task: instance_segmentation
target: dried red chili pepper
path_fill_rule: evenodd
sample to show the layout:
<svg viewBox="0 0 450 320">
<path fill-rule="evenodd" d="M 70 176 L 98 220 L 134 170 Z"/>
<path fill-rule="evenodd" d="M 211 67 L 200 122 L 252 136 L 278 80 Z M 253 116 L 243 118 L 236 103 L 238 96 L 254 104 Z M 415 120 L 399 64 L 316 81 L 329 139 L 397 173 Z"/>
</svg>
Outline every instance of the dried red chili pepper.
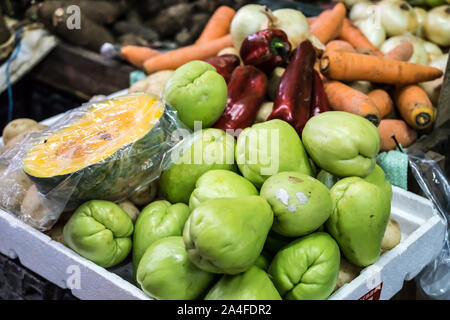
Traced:
<svg viewBox="0 0 450 320">
<path fill-rule="evenodd" d="M 209 63 L 210 64 L 215 67 L 217 72 L 224 77 L 225 81 L 228 83 L 229 80 L 234 69 L 240 65 L 240 59 L 237 55 L 231 54 L 224 54 L 219 56 L 211 57 L 204 59 L 204 61 Z"/>
<path fill-rule="evenodd" d="M 323 83 L 321 78 L 319 74 L 316 70 L 313 70 L 313 78 L 312 95 L 310 111 L 310 117 L 312 117 L 319 114 L 330 110 L 327 98 L 324 89 Z"/>
<path fill-rule="evenodd" d="M 243 42 L 240 49 L 240 55 L 245 65 L 252 65 L 265 72 L 268 74 L 273 71 L 274 68 L 278 66 L 283 66 L 287 65 L 289 54 L 291 50 L 291 46 L 288 40 L 288 38 L 285 32 L 279 29 L 265 29 L 267 30 L 262 30 L 248 36 Z"/>
<path fill-rule="evenodd" d="M 310 109 L 312 89 L 312 84 L 313 68 L 316 56 L 315 50 L 310 41 L 306 40 L 301 42 L 293 53 L 292 58 L 281 78 L 274 104 L 274 109 L 267 119 L 281 119 L 291 124 L 300 135 L 304 127 L 310 116 Z"/>
<path fill-rule="evenodd" d="M 230 129 L 244 129 L 252 125 L 256 117 L 259 108 L 264 101 L 268 86 L 268 80 L 266 75 L 260 70 L 253 66 L 239 66 L 234 70 L 228 83 L 228 97 L 226 107 L 222 115 L 213 127 L 225 130 Z"/>
</svg>

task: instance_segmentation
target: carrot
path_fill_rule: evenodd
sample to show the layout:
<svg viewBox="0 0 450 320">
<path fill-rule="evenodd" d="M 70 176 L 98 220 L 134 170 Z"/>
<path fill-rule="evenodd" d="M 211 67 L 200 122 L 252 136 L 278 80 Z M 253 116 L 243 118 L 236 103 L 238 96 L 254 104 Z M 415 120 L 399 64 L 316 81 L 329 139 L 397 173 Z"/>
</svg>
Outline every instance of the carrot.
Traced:
<svg viewBox="0 0 450 320">
<path fill-rule="evenodd" d="M 414 49 L 413 45 L 409 42 L 403 42 L 388 52 L 384 55 L 384 58 L 387 59 L 402 61 L 408 61 L 411 57 L 414 51 Z"/>
<path fill-rule="evenodd" d="M 323 11 L 311 25 L 310 28 L 310 32 L 316 36 L 323 44 L 325 44 L 339 34 L 341 28 L 346 14 L 346 10 L 345 5 L 341 3 L 337 3 L 331 10 L 327 10 Z"/>
<path fill-rule="evenodd" d="M 332 51 L 337 51 L 352 52 L 356 52 L 354 48 L 351 44 L 346 41 L 340 40 L 333 40 L 327 43 L 325 51 L 327 52 Z"/>
<path fill-rule="evenodd" d="M 149 59 L 144 64 L 144 69 L 148 74 L 160 70 L 175 69 L 188 62 L 194 60 L 202 60 L 209 57 L 214 56 L 221 50 L 232 45 L 231 35 L 229 34 L 225 36 L 205 43 L 191 45 L 161 54 Z"/>
<path fill-rule="evenodd" d="M 234 9 L 228 6 L 222 5 L 216 9 L 203 30 L 196 42 L 198 44 L 205 43 L 218 38 L 222 37 L 226 35 L 230 32 L 230 26 L 233 18 L 236 12 Z"/>
<path fill-rule="evenodd" d="M 337 111 L 344 111 L 362 116 L 364 117 L 376 125 L 378 125 L 380 118 L 380 112 L 372 100 L 365 94 L 354 89 L 339 81 L 325 81 L 324 86 L 325 92 L 330 105 L 331 109 Z"/>
<path fill-rule="evenodd" d="M 397 84 L 407 84 L 428 81 L 438 78 L 444 73 L 436 68 L 424 65 L 415 64 L 407 62 L 385 59 L 382 57 L 360 54 L 361 53 L 339 52 L 333 51 L 327 52 L 322 56 L 320 63 L 320 70 L 326 77 L 336 80 L 348 81 L 365 80 L 378 83 Z"/>
<path fill-rule="evenodd" d="M 317 20 L 317 16 L 313 16 L 315 17 L 308 17 L 306 18 L 308 22 L 308 23 L 310 26 Z"/>
<path fill-rule="evenodd" d="M 381 146 L 380 150 L 385 151 L 394 150 L 396 147 L 396 143 L 392 137 L 394 136 L 398 143 L 403 147 L 407 148 L 417 140 L 417 132 L 413 129 L 407 125 L 405 121 L 398 119 L 384 119 L 380 121 L 378 128 L 381 139 Z"/>
<path fill-rule="evenodd" d="M 381 119 L 385 118 L 386 116 L 390 114 L 393 109 L 393 102 L 390 96 L 385 90 L 379 89 L 375 89 L 368 93 L 369 98 L 373 101 L 379 110 Z"/>
<path fill-rule="evenodd" d="M 414 129 L 421 130 L 429 128 L 433 123 L 435 119 L 435 109 L 432 104 L 425 91 L 417 84 L 413 84 L 395 88 L 394 99 L 397 109 L 404 120 Z"/>
<path fill-rule="evenodd" d="M 127 45 L 122 47 L 121 51 L 121 55 L 129 62 L 134 65 L 140 68 L 142 67 L 144 62 L 150 58 L 151 58 L 162 53 L 158 51 L 147 47 L 146 47 Z"/>
<path fill-rule="evenodd" d="M 349 42 L 357 51 L 367 53 L 371 53 L 378 56 L 383 56 L 383 53 L 375 46 L 371 43 L 358 27 L 355 26 L 349 19 L 345 18 L 339 35 L 339 39 Z"/>
</svg>

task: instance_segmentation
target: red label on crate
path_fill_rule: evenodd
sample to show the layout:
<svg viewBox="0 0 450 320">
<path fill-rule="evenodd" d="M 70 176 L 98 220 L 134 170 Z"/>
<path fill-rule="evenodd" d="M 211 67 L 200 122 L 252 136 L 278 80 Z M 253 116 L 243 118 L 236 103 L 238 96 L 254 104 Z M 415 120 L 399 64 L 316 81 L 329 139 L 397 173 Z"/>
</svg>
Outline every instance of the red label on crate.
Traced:
<svg viewBox="0 0 450 320">
<path fill-rule="evenodd" d="M 380 300 L 380 297 L 383 283 L 380 283 L 380 284 L 368 292 L 363 296 L 360 298 L 358 299 L 361 300 Z"/>
</svg>

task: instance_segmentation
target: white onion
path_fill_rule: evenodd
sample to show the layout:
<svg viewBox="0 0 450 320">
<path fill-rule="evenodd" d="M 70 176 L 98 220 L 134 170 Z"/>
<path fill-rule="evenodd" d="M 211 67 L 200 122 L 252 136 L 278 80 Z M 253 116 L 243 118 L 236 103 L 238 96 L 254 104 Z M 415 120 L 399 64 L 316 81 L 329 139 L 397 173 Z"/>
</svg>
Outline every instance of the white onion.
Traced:
<svg viewBox="0 0 450 320">
<path fill-rule="evenodd" d="M 413 53 L 411 57 L 408 61 L 412 63 L 421 64 L 427 65 L 429 61 L 428 60 L 428 56 L 423 43 L 423 40 L 410 34 L 406 34 L 404 35 L 392 37 L 386 40 L 382 45 L 380 49 L 385 54 L 400 44 L 404 42 L 409 42 L 413 45 L 414 49 Z"/>
<path fill-rule="evenodd" d="M 440 94 L 442 83 L 443 83 L 444 75 L 439 78 L 431 81 L 419 83 L 426 92 L 430 99 L 432 103 L 436 106 L 438 102 Z M 449 54 L 447 53 L 432 61 L 429 65 L 433 67 L 437 68 L 445 72 L 447 63 L 448 62 Z"/>
<path fill-rule="evenodd" d="M 423 40 L 423 45 L 428 56 L 428 61 L 431 62 L 443 55 L 443 53 L 439 46 L 431 42 Z"/>
<path fill-rule="evenodd" d="M 367 0 L 341 0 L 339 1 L 344 3 L 346 7 L 351 8 L 355 5 L 362 2 L 367 2 Z"/>
<path fill-rule="evenodd" d="M 395 36 L 400 35 L 406 32 L 413 32 L 416 30 L 418 23 L 416 12 L 412 8 L 406 1 L 400 0 L 383 0 L 378 4 L 380 12 L 381 23 L 385 29 L 387 36 Z"/>
<path fill-rule="evenodd" d="M 427 18 L 424 24 L 424 32 L 427 39 L 441 46 L 450 46 L 450 5 L 444 5 L 442 6 L 436 7 L 429 11 L 427 15 Z"/>
<path fill-rule="evenodd" d="M 362 32 L 372 44 L 379 48 L 383 43 L 386 39 L 386 33 L 380 21 L 375 14 L 363 20 L 356 21 L 355 24 Z"/>
<path fill-rule="evenodd" d="M 309 38 L 310 33 L 309 30 L 309 24 L 306 18 L 301 11 L 296 10 L 287 8 L 288 9 L 281 9 L 273 11 L 273 14 L 275 18 L 273 22 L 273 27 L 282 30 L 287 34 L 289 42 L 291 43 L 293 49 L 296 48 L 299 43 Z"/>
<path fill-rule="evenodd" d="M 367 1 L 362 1 L 354 5 L 350 11 L 349 16 L 350 20 L 354 21 L 361 20 L 365 19 L 375 14 L 375 13 L 377 9 L 377 5 Z"/>
<path fill-rule="evenodd" d="M 415 11 L 417 18 L 417 20 L 418 24 L 416 29 L 413 33 L 417 36 L 423 38 L 424 36 L 424 30 L 423 26 L 427 16 L 427 11 L 424 9 L 420 7 L 414 7 L 413 10 Z"/>
<path fill-rule="evenodd" d="M 233 19 L 230 27 L 230 31 L 234 47 L 239 50 L 242 43 L 245 38 L 251 34 L 255 33 L 262 29 L 262 25 L 263 26 L 268 24 L 268 16 L 264 12 L 265 10 L 270 11 L 267 7 L 260 5 L 254 4 L 250 4 L 242 7 L 237 11 Z"/>
</svg>

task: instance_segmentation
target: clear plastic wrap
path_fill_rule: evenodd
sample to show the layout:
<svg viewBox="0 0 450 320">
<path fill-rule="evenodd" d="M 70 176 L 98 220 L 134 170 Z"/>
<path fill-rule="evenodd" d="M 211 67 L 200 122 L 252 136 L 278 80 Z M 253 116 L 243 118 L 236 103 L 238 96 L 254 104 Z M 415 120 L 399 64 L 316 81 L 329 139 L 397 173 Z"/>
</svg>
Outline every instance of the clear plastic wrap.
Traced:
<svg viewBox="0 0 450 320">
<path fill-rule="evenodd" d="M 51 228 L 63 211 L 72 211 L 83 202 L 92 199 L 101 199 L 120 202 L 158 178 L 161 172 L 170 160 L 168 155 L 177 143 L 173 133 L 179 129 L 187 130 L 176 116 L 176 111 L 156 97 L 146 94 L 138 93 L 86 104 L 65 113 L 53 124 L 44 130 L 32 133 L 0 156 L 0 207 L 16 216 L 23 221 L 40 230 L 45 231 Z"/>
<path fill-rule="evenodd" d="M 416 279 L 419 289 L 427 296 L 432 299 L 446 300 L 450 300 L 450 240 L 449 236 L 450 228 L 449 224 L 450 214 L 450 184 L 438 164 L 420 151 L 408 151 L 409 163 L 413 174 L 419 185 L 425 194 L 433 203 L 439 213 L 443 224 L 447 225 L 447 230 L 442 249 L 432 262 L 423 269 Z"/>
</svg>

